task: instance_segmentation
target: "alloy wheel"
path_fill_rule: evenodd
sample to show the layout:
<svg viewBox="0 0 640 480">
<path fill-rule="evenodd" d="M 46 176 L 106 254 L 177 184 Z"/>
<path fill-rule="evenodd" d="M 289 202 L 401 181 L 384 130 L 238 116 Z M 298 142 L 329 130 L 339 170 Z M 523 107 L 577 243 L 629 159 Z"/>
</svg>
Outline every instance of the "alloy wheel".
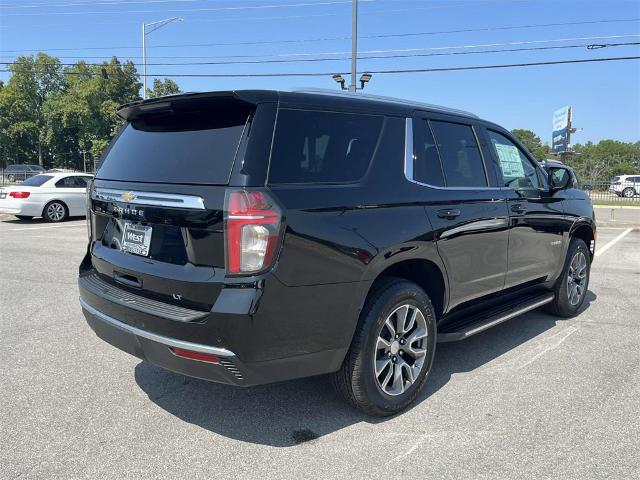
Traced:
<svg viewBox="0 0 640 480">
<path fill-rule="evenodd" d="M 417 380 L 425 364 L 427 340 L 427 324 L 423 313 L 415 305 L 405 304 L 395 309 L 386 319 L 379 333 L 375 347 L 374 362 L 374 369 L 377 385 L 385 393 L 392 396 L 401 395 Z"/>
<path fill-rule="evenodd" d="M 572 258 L 567 275 L 567 294 L 569 303 L 573 306 L 578 305 L 582 298 L 585 292 L 587 276 L 587 262 L 585 254 L 583 251 L 578 251 Z"/>
<path fill-rule="evenodd" d="M 46 211 L 47 217 L 51 220 L 56 222 L 62 220 L 65 215 L 65 209 L 63 205 L 59 203 L 53 203 L 48 206 Z"/>
</svg>

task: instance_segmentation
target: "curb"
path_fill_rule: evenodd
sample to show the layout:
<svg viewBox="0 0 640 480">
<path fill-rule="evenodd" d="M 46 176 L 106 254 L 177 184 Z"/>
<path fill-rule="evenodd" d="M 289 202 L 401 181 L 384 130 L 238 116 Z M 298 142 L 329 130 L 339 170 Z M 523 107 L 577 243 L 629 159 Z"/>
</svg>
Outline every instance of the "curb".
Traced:
<svg viewBox="0 0 640 480">
<path fill-rule="evenodd" d="M 599 228 L 640 228 L 640 225 L 635 223 L 612 222 L 600 222 L 596 221 L 596 227 Z"/>
</svg>

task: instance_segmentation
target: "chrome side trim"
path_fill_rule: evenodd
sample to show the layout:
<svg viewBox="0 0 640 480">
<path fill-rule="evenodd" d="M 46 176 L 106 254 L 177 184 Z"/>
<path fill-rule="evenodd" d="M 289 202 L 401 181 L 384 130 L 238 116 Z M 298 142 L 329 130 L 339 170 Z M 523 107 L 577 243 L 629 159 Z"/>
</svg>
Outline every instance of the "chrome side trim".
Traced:
<svg viewBox="0 0 640 480">
<path fill-rule="evenodd" d="M 413 118 L 406 118 L 405 123 L 405 149 L 404 156 L 405 160 L 404 165 L 404 170 L 405 176 L 408 180 L 416 183 L 413 178 L 414 160 L 413 124 Z"/>
<path fill-rule="evenodd" d="M 137 336 L 159 343 L 163 344 L 169 347 L 174 347 L 204 353 L 210 354 L 222 357 L 232 357 L 236 355 L 229 350 L 223 348 L 199 344 L 167 337 L 134 327 L 101 312 L 87 303 L 80 297 L 80 305 L 89 313 L 97 317 L 102 321 L 109 324 L 114 327 Z"/>
<path fill-rule="evenodd" d="M 199 196 L 150 192 L 120 190 L 100 188 L 94 188 L 91 198 L 96 200 L 122 202 L 124 203 L 144 205 L 192 209 L 205 210 L 204 199 Z"/>
</svg>

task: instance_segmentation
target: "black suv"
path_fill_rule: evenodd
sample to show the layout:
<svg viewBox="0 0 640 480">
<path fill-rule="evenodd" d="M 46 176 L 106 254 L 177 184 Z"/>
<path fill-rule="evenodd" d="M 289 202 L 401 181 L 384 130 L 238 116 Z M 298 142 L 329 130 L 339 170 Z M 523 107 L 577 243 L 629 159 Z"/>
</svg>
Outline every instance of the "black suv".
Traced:
<svg viewBox="0 0 640 480">
<path fill-rule="evenodd" d="M 389 98 L 322 92 L 236 91 L 179 95 L 125 105 L 117 112 L 126 122 L 104 156 L 89 193 L 89 248 L 80 268 L 79 284 L 84 315 L 95 334 L 118 348 L 175 372 L 212 381 L 245 386 L 332 373 L 338 390 L 351 404 L 373 415 L 390 415 L 409 405 L 423 388 L 433 363 L 436 341 L 457 341 L 543 305 L 559 316 L 575 315 L 585 299 L 597 233 L 590 198 L 575 187 L 572 173 L 560 164 L 545 170 L 507 130 L 466 112 Z"/>
</svg>

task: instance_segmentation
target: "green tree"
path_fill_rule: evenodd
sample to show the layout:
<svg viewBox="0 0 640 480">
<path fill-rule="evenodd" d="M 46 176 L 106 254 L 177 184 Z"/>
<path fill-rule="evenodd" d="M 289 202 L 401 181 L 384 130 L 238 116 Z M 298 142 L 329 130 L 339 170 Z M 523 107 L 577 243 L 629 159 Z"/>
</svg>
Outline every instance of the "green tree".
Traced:
<svg viewBox="0 0 640 480">
<path fill-rule="evenodd" d="M 584 145 L 576 144 L 573 149 L 575 154 L 568 157 L 567 162 L 576 170 L 577 176 L 587 182 L 608 182 L 613 176 L 623 174 L 635 174 L 640 173 L 640 141 L 633 143 L 623 142 L 607 139 L 596 143 L 588 142 Z"/>
<path fill-rule="evenodd" d="M 68 88 L 60 94 L 51 98 L 47 105 L 46 114 L 47 119 L 46 132 L 47 141 L 54 153 L 56 165 L 61 165 L 82 167 L 84 157 L 89 161 L 98 159 L 122 123 L 116 112 L 119 105 L 139 100 L 140 84 L 134 64 L 130 62 L 122 63 L 115 57 L 109 61 L 97 66 L 79 62 L 65 70 L 68 80 Z"/>
<path fill-rule="evenodd" d="M 162 96 L 171 95 L 182 93 L 178 84 L 174 81 L 168 78 L 164 78 L 162 81 L 154 77 L 152 89 L 147 88 L 147 98 L 154 98 Z"/>
<path fill-rule="evenodd" d="M 525 129 L 515 129 L 511 131 L 527 148 L 539 161 L 545 158 L 549 155 L 550 150 L 548 145 L 542 143 L 541 139 L 533 131 Z"/>
<path fill-rule="evenodd" d="M 35 56 L 19 56 L 9 67 L 11 76 L 6 85 L 0 89 L 0 154 L 5 162 L 13 163 L 18 162 L 38 163 L 43 166 L 48 156 L 45 140 L 44 127 L 45 122 L 44 105 L 48 98 L 64 90 L 66 86 L 62 68 L 59 59 L 40 53 Z"/>
</svg>

